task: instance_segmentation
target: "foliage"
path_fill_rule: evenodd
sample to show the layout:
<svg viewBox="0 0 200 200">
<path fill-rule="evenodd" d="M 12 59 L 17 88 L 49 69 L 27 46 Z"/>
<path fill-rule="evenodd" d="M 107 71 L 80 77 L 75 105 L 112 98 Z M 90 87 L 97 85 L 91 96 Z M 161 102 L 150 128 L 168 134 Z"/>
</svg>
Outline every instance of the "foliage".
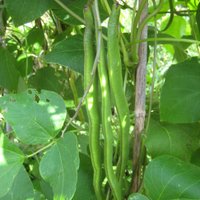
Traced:
<svg viewBox="0 0 200 200">
<path fill-rule="evenodd" d="M 0 200 L 7 200 L 48 199 L 99 200 L 109 199 L 148 200 L 191 200 L 200 199 L 200 160 L 199 156 L 200 148 L 200 62 L 199 58 L 200 20 L 200 3 L 196 0 L 181 1 L 177 0 L 153 0 L 148 2 L 148 15 L 141 23 L 140 19 L 143 14 L 146 0 L 139 1 L 85 0 L 0 0 L 0 186 Z M 137 132 L 138 102 L 136 98 L 138 92 L 136 80 L 146 79 L 146 101 L 145 107 L 146 115 L 143 130 Z M 148 59 L 146 77 L 139 77 L 138 67 L 142 59 Z M 147 56 L 140 54 L 140 44 L 148 44 L 148 51 Z M 144 26 L 148 24 L 148 35 L 141 43 L 140 39 Z M 136 149 L 132 141 L 139 143 L 139 158 L 135 164 Z M 134 182 L 137 175 L 139 182 Z M 138 93 L 145 94 L 144 90 Z M 140 104 L 144 99 L 139 99 Z"/>
</svg>

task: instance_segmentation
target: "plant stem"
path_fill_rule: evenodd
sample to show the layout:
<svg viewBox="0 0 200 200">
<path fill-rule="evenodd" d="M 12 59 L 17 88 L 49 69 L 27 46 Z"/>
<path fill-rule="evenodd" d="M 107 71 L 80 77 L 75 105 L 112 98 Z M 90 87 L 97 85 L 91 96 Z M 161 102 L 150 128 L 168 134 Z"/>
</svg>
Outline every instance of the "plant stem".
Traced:
<svg viewBox="0 0 200 200">
<path fill-rule="evenodd" d="M 81 17 L 71 10 L 63 3 L 59 0 L 53 0 L 58 4 L 66 11 L 72 16 L 82 23 L 85 24 L 85 20 L 81 18 Z"/>
<path fill-rule="evenodd" d="M 77 89 L 75 85 L 75 80 L 74 82 L 75 77 L 74 72 L 70 72 L 70 75 L 69 82 L 74 98 L 75 107 L 76 106 L 78 106 L 78 94 Z M 78 115 L 79 117 L 79 119 L 82 123 L 83 122 L 85 121 L 83 112 L 81 108 L 80 109 Z"/>
<path fill-rule="evenodd" d="M 145 42 L 157 41 L 160 42 L 158 41 L 163 42 L 175 42 L 179 43 L 181 42 L 183 43 L 200 44 L 200 41 L 196 40 L 188 39 L 184 39 L 170 38 L 150 38 L 146 39 L 141 39 L 137 41 L 136 42 L 136 43 Z"/>
<path fill-rule="evenodd" d="M 148 113 L 146 126 L 145 131 L 146 134 L 147 132 L 149 127 L 151 115 L 151 112 L 153 100 L 154 89 L 155 81 L 156 70 L 156 66 L 157 62 L 156 64 L 157 50 L 157 42 L 155 39 L 154 44 L 153 59 L 153 63 L 152 70 L 153 68 L 152 77 L 152 82 L 150 88 L 150 97 L 149 108 Z M 157 38 L 157 25 L 156 16 L 154 19 L 154 24 L 155 28 L 154 37 Z M 154 6 L 155 4 L 155 0 L 153 0 Z"/>
<path fill-rule="evenodd" d="M 25 158 L 29 158 L 32 157 L 45 150 L 54 144 L 56 141 L 55 140 L 53 141 L 40 149 L 33 153 L 25 156 L 27 157 Z"/>
<path fill-rule="evenodd" d="M 137 192 L 139 188 L 140 184 L 140 167 L 139 163 L 141 154 L 141 135 L 144 129 L 145 115 L 145 103 L 146 75 L 147 54 L 147 42 L 144 42 L 139 44 L 139 61 L 136 73 L 136 78 L 135 99 L 135 118 L 134 137 L 133 158 L 133 174 L 131 190 L 134 192 Z M 140 3 L 143 8 L 142 11 L 140 18 L 140 25 L 144 19 L 147 15 L 148 11 L 148 4 L 147 0 L 144 6 L 143 4 L 143 0 L 140 0 Z M 143 39 L 147 38 L 147 34 L 148 30 L 147 24 L 145 24 L 145 25 L 141 32 L 140 38 Z"/>
</svg>

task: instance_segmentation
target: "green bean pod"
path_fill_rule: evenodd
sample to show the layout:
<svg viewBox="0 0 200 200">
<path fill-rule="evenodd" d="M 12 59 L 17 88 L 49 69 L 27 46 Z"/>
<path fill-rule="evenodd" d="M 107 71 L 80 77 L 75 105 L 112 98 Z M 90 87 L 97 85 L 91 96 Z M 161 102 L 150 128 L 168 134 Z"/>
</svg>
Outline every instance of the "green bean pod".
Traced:
<svg viewBox="0 0 200 200">
<path fill-rule="evenodd" d="M 110 186 L 115 199 L 119 200 L 122 199 L 121 189 L 118 181 L 113 169 L 113 144 L 114 140 L 113 139 L 113 134 L 111 124 L 111 118 L 112 116 L 111 111 L 110 94 L 110 90 L 108 77 L 106 65 L 105 54 L 103 40 L 101 42 L 101 48 L 100 59 L 98 69 L 101 88 L 102 96 L 102 125 L 104 136 L 104 166 L 106 175 L 108 179 L 108 182 Z"/>
<path fill-rule="evenodd" d="M 119 173 L 119 178 L 121 184 L 122 182 L 127 164 L 129 148 L 129 143 L 128 141 L 130 124 L 129 111 L 128 105 L 123 88 L 122 67 L 120 54 L 119 37 L 119 30 L 118 32 L 119 24 L 120 7 L 118 4 L 114 4 L 112 8 L 112 11 L 109 19 L 108 26 L 108 39 L 107 43 L 108 55 L 108 69 L 109 75 L 110 85 L 114 99 L 115 106 L 116 106 L 119 119 L 120 123 L 120 148 L 119 169 L 118 167 Z"/>
<path fill-rule="evenodd" d="M 104 200 L 102 193 L 102 185 L 101 170 L 102 172 L 101 165 L 100 144 L 99 139 L 100 135 L 100 122 L 98 106 L 98 78 L 97 74 L 95 74 L 94 81 L 92 85 L 91 86 L 86 98 L 86 106 L 89 122 L 89 146 L 94 175 L 93 178 L 93 184 L 96 196 L 98 200 Z M 84 35 L 84 88 L 86 89 L 88 86 L 92 78 L 91 74 L 93 66 L 94 60 L 94 48 L 93 44 L 94 38 L 94 31 L 93 18 L 91 10 L 91 6 L 87 5 L 84 10 L 85 23 L 86 25 Z"/>
</svg>

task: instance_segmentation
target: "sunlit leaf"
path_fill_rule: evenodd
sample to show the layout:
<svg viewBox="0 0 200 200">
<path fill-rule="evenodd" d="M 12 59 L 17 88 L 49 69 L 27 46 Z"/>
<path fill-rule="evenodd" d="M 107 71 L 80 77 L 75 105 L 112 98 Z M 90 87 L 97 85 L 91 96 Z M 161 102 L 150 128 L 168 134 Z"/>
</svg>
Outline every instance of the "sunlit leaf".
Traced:
<svg viewBox="0 0 200 200">
<path fill-rule="evenodd" d="M 42 90 L 40 94 L 35 90 L 29 89 L 23 93 L 15 94 L 10 94 L 0 98 L 0 108 L 2 108 L 4 112 L 4 116 L 7 122 L 11 125 L 15 132 L 18 138 L 22 141 L 27 144 L 44 144 L 48 142 L 58 134 L 62 127 L 66 116 L 66 111 L 64 102 L 62 98 L 57 94 L 53 92 Z"/>
</svg>

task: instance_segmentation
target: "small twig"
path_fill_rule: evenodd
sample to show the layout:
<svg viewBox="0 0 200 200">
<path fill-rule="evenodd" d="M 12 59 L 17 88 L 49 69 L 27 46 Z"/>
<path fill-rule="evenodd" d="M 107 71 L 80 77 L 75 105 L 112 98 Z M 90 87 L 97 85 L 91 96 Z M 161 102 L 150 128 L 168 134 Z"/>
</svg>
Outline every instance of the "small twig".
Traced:
<svg viewBox="0 0 200 200">
<path fill-rule="evenodd" d="M 52 141 L 52 142 L 43 147 L 35 152 L 31 154 L 27 155 L 26 154 L 26 158 L 29 158 L 34 156 L 43 151 L 51 146 L 56 142 L 54 141 Z"/>
<path fill-rule="evenodd" d="M 58 4 L 66 11 L 72 16 L 82 23 L 85 24 L 85 20 L 81 18 L 81 17 L 71 10 L 63 3 L 59 0 L 53 0 Z"/>
<path fill-rule="evenodd" d="M 150 38 L 146 39 L 141 39 L 135 42 L 135 43 L 148 42 L 154 41 L 163 42 L 174 42 L 181 43 L 179 42 L 183 43 L 200 44 L 200 41 L 198 40 L 189 39 L 179 38 Z"/>
<path fill-rule="evenodd" d="M 147 53 L 147 42 L 144 42 L 139 44 L 139 53 L 138 58 L 139 56 L 139 61 L 136 73 L 136 78 L 135 99 L 135 119 L 134 136 L 133 157 L 133 174 L 134 172 L 132 179 L 132 190 L 133 192 L 137 192 L 139 188 L 141 179 L 140 169 L 141 145 L 141 135 L 144 129 L 145 115 L 145 103 L 146 95 L 145 97 L 146 81 L 146 75 Z M 139 25 L 144 22 L 143 21 L 146 16 L 147 16 L 148 6 L 148 2 L 145 2 L 145 5 L 143 5 L 144 1 L 140 0 L 139 2 L 142 7 L 143 8 L 141 12 L 140 21 Z M 146 23 L 141 31 L 141 33 L 140 38 L 143 39 L 147 38 L 147 34 L 148 28 Z"/>
</svg>

